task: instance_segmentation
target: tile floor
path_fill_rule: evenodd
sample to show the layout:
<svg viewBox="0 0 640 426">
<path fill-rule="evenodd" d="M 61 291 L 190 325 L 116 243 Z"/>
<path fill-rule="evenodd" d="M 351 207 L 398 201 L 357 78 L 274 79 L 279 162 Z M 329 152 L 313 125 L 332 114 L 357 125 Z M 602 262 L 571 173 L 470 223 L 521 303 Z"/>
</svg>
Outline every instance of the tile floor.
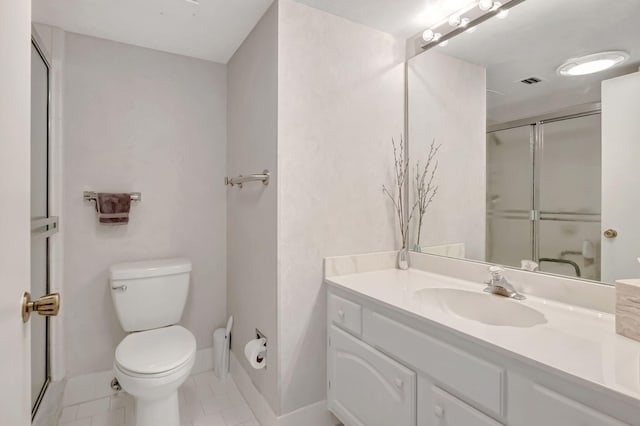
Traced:
<svg viewBox="0 0 640 426">
<path fill-rule="evenodd" d="M 224 384 L 218 381 L 213 372 L 209 371 L 191 376 L 179 389 L 179 397 L 181 420 L 181 426 L 260 426 L 230 376 Z M 91 401 L 64 407 L 58 426 L 134 426 L 135 409 L 132 397 L 124 392 L 115 395 L 109 396 Z"/>
</svg>

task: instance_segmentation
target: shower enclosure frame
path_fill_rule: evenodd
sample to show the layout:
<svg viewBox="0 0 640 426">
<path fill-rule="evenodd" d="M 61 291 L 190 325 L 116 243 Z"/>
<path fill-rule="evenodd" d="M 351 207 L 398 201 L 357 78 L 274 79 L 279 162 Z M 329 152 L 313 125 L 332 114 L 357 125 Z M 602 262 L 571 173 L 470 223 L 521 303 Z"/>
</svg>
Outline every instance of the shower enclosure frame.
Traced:
<svg viewBox="0 0 640 426">
<path fill-rule="evenodd" d="M 601 223 L 601 208 L 599 213 L 569 212 L 549 211 L 541 210 L 541 171 L 544 148 L 544 125 L 574 119 L 597 115 L 601 115 L 601 102 L 595 102 L 577 106 L 552 113 L 545 114 L 495 125 L 487 126 L 487 135 L 500 131 L 526 127 L 529 126 L 529 164 L 530 181 L 532 186 L 531 197 L 531 210 L 508 210 L 492 209 L 489 200 L 487 200 L 487 223 L 492 218 L 499 218 L 531 221 L 530 236 L 531 245 L 530 250 L 530 259 L 539 263 L 541 258 L 540 251 L 540 230 L 542 221 L 575 222 L 588 222 Z M 490 240 L 486 237 L 486 251 L 488 257 L 491 253 Z M 489 188 L 489 176 L 487 172 L 487 188 Z M 574 262 L 563 262 L 574 266 Z M 516 267 L 520 265 L 510 265 Z"/>
<path fill-rule="evenodd" d="M 31 241 L 45 239 L 46 243 L 45 249 L 46 253 L 45 259 L 46 263 L 46 278 L 44 294 L 49 294 L 51 287 L 51 250 L 52 246 L 50 238 L 58 229 L 58 222 L 57 217 L 50 216 L 51 212 L 51 134 L 51 77 L 52 69 L 50 60 L 43 49 L 36 33 L 32 30 L 31 44 L 41 59 L 46 70 L 46 174 L 46 218 L 44 226 L 35 225 L 36 222 L 43 222 L 42 219 L 32 219 L 32 226 Z M 49 317 L 45 317 L 45 340 L 44 344 L 45 358 L 44 380 L 36 398 L 32 403 L 31 412 L 32 421 L 33 421 L 44 398 L 50 383 L 52 374 L 51 355 L 51 321 Z M 30 350 L 34 351 L 33 346 Z"/>
</svg>

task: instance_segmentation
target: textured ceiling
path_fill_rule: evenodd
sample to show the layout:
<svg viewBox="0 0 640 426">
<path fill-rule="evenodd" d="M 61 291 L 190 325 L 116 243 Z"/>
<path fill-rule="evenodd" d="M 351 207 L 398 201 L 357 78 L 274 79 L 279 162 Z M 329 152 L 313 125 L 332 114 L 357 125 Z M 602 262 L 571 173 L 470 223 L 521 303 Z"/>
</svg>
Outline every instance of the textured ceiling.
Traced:
<svg viewBox="0 0 640 426">
<path fill-rule="evenodd" d="M 199 0 L 199 4 L 184 0 L 32 0 L 33 21 L 58 27 L 68 31 L 154 49 L 223 63 L 227 62 L 269 6 L 273 0 Z"/>
</svg>

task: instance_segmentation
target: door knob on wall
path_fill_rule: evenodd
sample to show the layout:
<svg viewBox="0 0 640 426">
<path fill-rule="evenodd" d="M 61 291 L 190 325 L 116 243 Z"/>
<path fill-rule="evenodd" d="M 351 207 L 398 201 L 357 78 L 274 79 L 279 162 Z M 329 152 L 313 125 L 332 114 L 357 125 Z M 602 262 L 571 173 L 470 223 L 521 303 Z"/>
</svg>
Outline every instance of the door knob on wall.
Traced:
<svg viewBox="0 0 640 426">
<path fill-rule="evenodd" d="M 36 312 L 40 315 L 47 316 L 55 316 L 58 314 L 60 306 L 60 297 L 59 293 L 54 293 L 47 295 L 45 295 L 34 301 L 31 300 L 31 296 L 29 292 L 24 292 L 22 299 L 22 305 L 21 310 L 23 322 L 27 322 L 29 320 L 31 312 Z"/>
<path fill-rule="evenodd" d="M 611 239 L 615 238 L 618 236 L 618 232 L 614 229 L 608 229 L 603 232 L 603 236 L 606 238 Z"/>
</svg>

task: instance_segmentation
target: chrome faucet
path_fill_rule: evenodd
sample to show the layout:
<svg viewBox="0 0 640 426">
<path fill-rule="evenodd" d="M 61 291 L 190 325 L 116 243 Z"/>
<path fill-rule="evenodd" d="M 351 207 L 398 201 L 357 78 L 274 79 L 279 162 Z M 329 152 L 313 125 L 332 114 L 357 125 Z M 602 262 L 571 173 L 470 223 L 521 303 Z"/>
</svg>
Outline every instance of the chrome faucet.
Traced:
<svg viewBox="0 0 640 426">
<path fill-rule="evenodd" d="M 527 298 L 518 292 L 503 276 L 504 270 L 503 268 L 496 266 L 492 266 L 488 268 L 491 275 L 491 279 L 485 283 L 489 285 L 484 290 L 485 292 L 519 300 L 523 300 Z"/>
</svg>

